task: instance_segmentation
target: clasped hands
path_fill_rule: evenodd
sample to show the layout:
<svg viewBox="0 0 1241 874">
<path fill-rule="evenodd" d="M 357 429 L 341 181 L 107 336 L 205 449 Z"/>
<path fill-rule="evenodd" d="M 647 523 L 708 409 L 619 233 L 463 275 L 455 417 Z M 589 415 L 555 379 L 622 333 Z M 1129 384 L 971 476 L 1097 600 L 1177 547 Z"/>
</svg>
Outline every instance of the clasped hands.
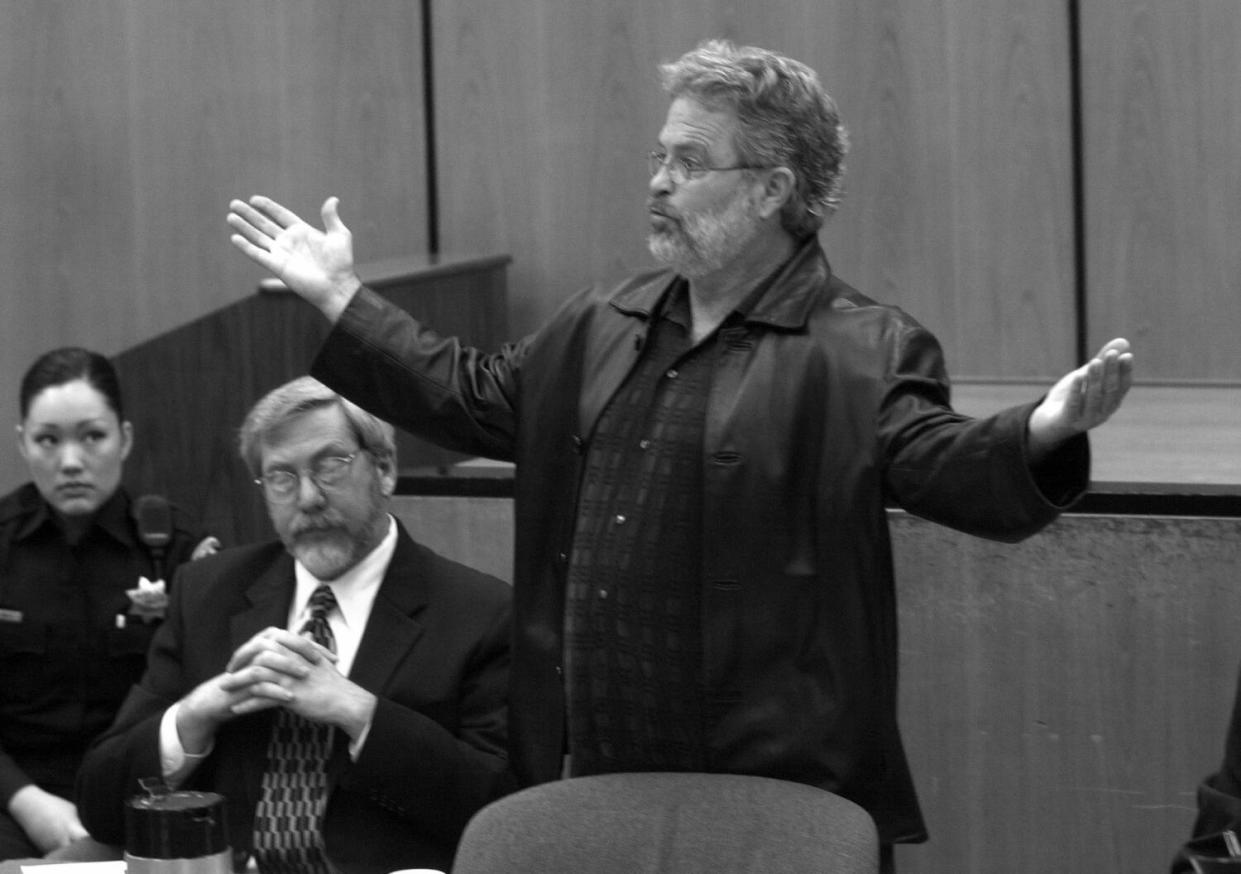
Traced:
<svg viewBox="0 0 1241 874">
<path fill-rule="evenodd" d="M 336 666 L 336 658 L 331 652 L 307 638 L 282 628 L 270 627 L 258 633 L 235 651 L 222 673 L 202 684 L 181 701 L 176 727 L 187 752 L 199 752 L 209 746 L 217 728 L 235 717 L 277 707 L 284 707 L 312 721 L 330 724 L 340 728 L 356 739 L 368 724 L 374 709 L 375 697 L 342 675 Z"/>
<path fill-rule="evenodd" d="M 234 653 L 219 680 L 221 691 L 237 698 L 229 708 L 236 716 L 284 705 L 302 716 L 317 721 L 327 721 L 334 696 L 331 690 L 346 682 L 335 666 L 336 656 L 309 638 L 284 629 L 271 627 L 254 636 Z"/>
</svg>

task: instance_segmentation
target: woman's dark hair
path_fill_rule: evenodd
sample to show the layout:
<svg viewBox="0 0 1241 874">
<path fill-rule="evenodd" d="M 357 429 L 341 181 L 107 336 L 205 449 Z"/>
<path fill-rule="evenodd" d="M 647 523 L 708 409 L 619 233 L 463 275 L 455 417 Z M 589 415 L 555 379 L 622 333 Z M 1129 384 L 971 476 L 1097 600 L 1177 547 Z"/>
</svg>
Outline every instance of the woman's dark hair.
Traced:
<svg viewBox="0 0 1241 874">
<path fill-rule="evenodd" d="M 100 354 L 78 347 L 64 347 L 44 353 L 28 368 L 22 379 L 20 387 L 20 418 L 25 419 L 34 400 L 44 389 L 83 379 L 102 395 L 119 420 L 124 421 L 120 384 L 115 369 L 109 360 Z"/>
</svg>

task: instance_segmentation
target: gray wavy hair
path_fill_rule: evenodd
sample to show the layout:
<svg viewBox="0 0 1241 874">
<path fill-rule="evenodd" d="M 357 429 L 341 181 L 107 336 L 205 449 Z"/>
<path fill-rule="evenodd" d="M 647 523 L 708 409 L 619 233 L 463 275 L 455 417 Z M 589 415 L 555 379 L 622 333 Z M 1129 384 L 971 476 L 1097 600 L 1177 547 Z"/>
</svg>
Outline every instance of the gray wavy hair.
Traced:
<svg viewBox="0 0 1241 874">
<path fill-rule="evenodd" d="M 276 388 L 259 400 L 249 412 L 238 433 L 239 453 L 253 476 L 262 474 L 261 446 L 265 436 L 299 415 L 317 409 L 336 405 L 340 406 L 362 450 L 366 452 L 378 463 L 387 462 L 395 470 L 396 456 L 395 434 L 393 426 L 360 408 L 312 377 L 303 376 Z"/>
<path fill-rule="evenodd" d="M 814 70 L 800 62 L 762 48 L 735 45 L 727 40 L 707 40 L 673 62 L 659 66 L 664 88 L 673 98 L 688 97 L 713 110 L 729 109 L 736 113 L 740 126 L 734 145 L 742 162 L 762 167 L 785 166 L 796 175 L 795 191 L 781 213 L 782 227 L 798 240 L 817 232 L 841 202 L 844 161 L 848 146 L 847 132 L 840 121 L 835 102 L 822 87 Z"/>
</svg>

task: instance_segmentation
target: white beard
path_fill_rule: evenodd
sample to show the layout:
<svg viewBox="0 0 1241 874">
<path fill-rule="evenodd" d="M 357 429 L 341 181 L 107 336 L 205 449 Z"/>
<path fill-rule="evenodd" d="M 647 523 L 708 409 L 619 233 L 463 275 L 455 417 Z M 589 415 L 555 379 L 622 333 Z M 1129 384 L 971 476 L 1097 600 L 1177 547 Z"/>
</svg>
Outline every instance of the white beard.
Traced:
<svg viewBox="0 0 1241 874">
<path fill-rule="evenodd" d="M 648 235 L 648 248 L 656 260 L 673 268 L 680 274 L 688 278 L 697 278 L 720 270 L 741 252 L 748 243 L 757 235 L 759 227 L 756 198 L 743 189 L 721 210 L 711 213 L 692 213 L 679 216 L 679 224 L 671 224 L 665 229 L 651 231 Z"/>
<path fill-rule="evenodd" d="M 328 581 L 336 579 L 355 565 L 363 556 L 359 554 L 358 544 L 344 529 L 333 529 L 329 531 L 315 532 L 314 536 L 299 537 L 291 545 L 289 551 L 317 580 Z"/>
<path fill-rule="evenodd" d="M 364 558 L 382 539 L 388 530 L 386 503 L 387 499 L 377 478 L 371 485 L 370 505 L 364 517 L 349 518 L 331 506 L 310 514 L 301 514 L 289 523 L 287 530 L 281 532 L 281 538 L 288 552 L 304 566 L 317 580 L 326 581 L 337 579 Z"/>
</svg>

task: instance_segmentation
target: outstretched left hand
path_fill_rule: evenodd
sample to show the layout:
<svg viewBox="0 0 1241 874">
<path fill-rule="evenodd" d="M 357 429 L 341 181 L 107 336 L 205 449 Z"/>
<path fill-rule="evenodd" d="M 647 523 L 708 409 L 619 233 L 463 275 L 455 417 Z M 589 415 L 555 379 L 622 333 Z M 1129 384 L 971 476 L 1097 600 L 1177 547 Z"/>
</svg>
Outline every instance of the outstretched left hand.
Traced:
<svg viewBox="0 0 1241 874">
<path fill-rule="evenodd" d="M 1133 358 L 1128 341 L 1118 337 L 1105 344 L 1089 362 L 1065 375 L 1055 384 L 1032 414 L 1028 423 L 1029 448 L 1032 461 L 1037 462 L 1066 439 L 1102 424 L 1118 409 L 1132 382 Z"/>
</svg>

